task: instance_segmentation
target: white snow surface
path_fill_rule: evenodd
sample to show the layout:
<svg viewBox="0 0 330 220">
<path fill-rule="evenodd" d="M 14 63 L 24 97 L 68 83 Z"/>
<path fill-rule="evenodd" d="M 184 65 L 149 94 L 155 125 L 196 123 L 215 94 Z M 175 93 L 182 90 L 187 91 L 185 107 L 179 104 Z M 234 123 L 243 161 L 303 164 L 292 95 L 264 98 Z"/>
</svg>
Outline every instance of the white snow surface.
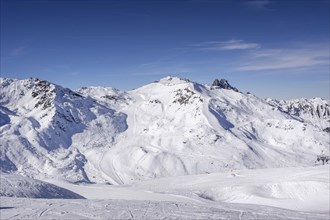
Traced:
<svg viewBox="0 0 330 220">
<path fill-rule="evenodd" d="M 280 110 L 288 113 L 294 117 L 303 121 L 314 125 L 323 129 L 330 128 L 330 104 L 329 100 L 325 100 L 321 98 L 306 99 L 302 98 L 301 99 L 285 100 L 280 100 L 280 101 L 272 99 L 266 99 L 267 102 Z"/>
<path fill-rule="evenodd" d="M 157 82 L 149 84 L 131 91 L 124 92 L 111 88 L 96 87 L 82 88 L 74 92 L 57 85 L 38 79 L 20 80 L 1 78 L 0 105 L 0 140 L 1 148 L 0 155 L 1 169 L 39 179 L 56 177 L 71 182 L 126 184 L 142 180 L 164 177 L 221 172 L 231 169 L 251 169 L 296 166 L 311 166 L 321 151 L 329 155 L 329 134 L 322 130 L 324 126 L 316 125 L 317 121 L 308 123 L 277 108 L 256 96 L 224 89 L 220 89 L 173 77 L 166 77 Z"/>
<path fill-rule="evenodd" d="M 51 200 L 39 199 L 13 198 L 5 197 L 1 199 L 3 205 L 0 210 L 1 219 L 93 219 L 225 219 L 223 220 L 231 219 L 252 220 L 250 219 L 263 220 L 285 220 L 290 219 L 294 220 L 309 219 L 325 220 L 329 219 L 329 215 L 322 213 L 316 213 L 300 212 L 264 206 L 247 205 L 237 204 L 226 204 L 226 203 L 215 205 L 210 204 L 202 205 L 198 205 L 189 203 L 160 201 L 114 200 L 61 200 L 55 199 Z"/>
<path fill-rule="evenodd" d="M 85 198 L 81 196 L 66 189 L 57 186 L 52 184 L 30 178 L 15 174 L 11 174 L 2 172 L 0 172 L 0 184 L 1 182 L 0 191 L 0 197 L 15 197 L 38 198 L 50 198 L 73 199 L 82 199 Z"/>
<path fill-rule="evenodd" d="M 106 218 L 197 219 L 329 219 L 329 165 L 313 166 L 317 155 L 322 152 L 329 155 L 330 137 L 327 131 L 329 126 L 329 101 L 317 98 L 288 101 L 264 100 L 253 95 L 201 84 L 173 77 L 166 77 L 161 80 L 127 92 L 105 87 L 84 87 L 75 91 L 38 79 L 21 80 L 0 78 L 0 144 L 1 196 L 0 213 L 2 219 L 61 219 L 65 218 L 88 219 Z M 47 200 L 30 198 L 67 198 Z M 88 199 L 70 200 L 81 196 Z"/>
<path fill-rule="evenodd" d="M 87 198 L 89 200 L 61 200 L 57 199 L 47 200 L 24 199 L 18 198 L 1 197 L 1 204 L 0 213 L 2 219 L 103 219 L 229 219 L 329 219 L 330 215 L 329 200 L 329 165 L 325 166 L 263 169 L 253 170 L 231 170 L 225 173 L 216 173 L 162 178 L 136 182 L 129 185 L 86 184 L 82 183 L 78 185 L 54 179 L 48 179 L 47 181 L 75 192 Z"/>
<path fill-rule="evenodd" d="M 263 205 L 271 206 L 300 211 L 326 213 L 330 212 L 330 178 L 329 165 L 324 166 L 287 168 L 274 168 L 251 170 L 230 170 L 224 173 L 217 173 L 171 177 L 136 182 L 129 185 L 117 186 L 113 186 L 101 184 L 87 184 L 77 185 L 54 179 L 50 179 L 46 181 L 70 190 L 83 196 L 88 199 L 116 199 L 139 200 L 168 201 L 202 204 L 209 201 L 218 202 Z"/>
</svg>

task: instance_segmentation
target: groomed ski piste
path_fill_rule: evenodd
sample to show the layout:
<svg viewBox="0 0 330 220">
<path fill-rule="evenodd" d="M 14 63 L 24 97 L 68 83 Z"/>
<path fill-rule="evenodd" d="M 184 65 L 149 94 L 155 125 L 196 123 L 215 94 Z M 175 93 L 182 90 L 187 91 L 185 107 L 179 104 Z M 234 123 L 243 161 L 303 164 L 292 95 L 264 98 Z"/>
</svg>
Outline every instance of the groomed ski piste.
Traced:
<svg viewBox="0 0 330 220">
<path fill-rule="evenodd" d="M 48 179 L 46 184 L 53 184 L 74 193 L 70 194 L 82 196 L 87 199 L 76 198 L 72 199 L 40 199 L 5 197 L 1 197 L 1 219 L 262 219 L 329 219 L 329 165 L 311 167 L 263 169 L 242 171 L 234 170 L 223 173 L 218 173 L 162 178 L 145 181 L 141 181 L 127 185 L 87 184 L 74 184 L 54 179 Z M 25 184 L 19 191 L 30 191 L 34 186 Z M 11 176 L 11 186 L 17 189 L 17 185 Z M 9 187 L 3 185 L 6 181 L 2 181 L 2 187 Z"/>
</svg>

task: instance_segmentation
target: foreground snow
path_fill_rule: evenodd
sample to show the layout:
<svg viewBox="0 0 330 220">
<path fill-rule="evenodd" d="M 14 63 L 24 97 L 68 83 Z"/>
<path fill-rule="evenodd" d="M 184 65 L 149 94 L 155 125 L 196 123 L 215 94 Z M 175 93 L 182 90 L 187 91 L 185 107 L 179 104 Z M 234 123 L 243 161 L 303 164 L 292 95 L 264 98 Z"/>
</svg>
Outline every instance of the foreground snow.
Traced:
<svg viewBox="0 0 330 220">
<path fill-rule="evenodd" d="M 98 184 L 76 185 L 64 182 L 53 180 L 48 181 L 72 191 L 89 199 L 117 199 L 140 200 L 191 202 L 201 204 L 208 200 L 209 201 L 233 203 L 240 203 L 272 206 L 276 207 L 309 212 L 329 212 L 330 203 L 329 198 L 330 193 L 329 188 L 329 166 L 318 166 L 314 167 L 265 169 L 237 171 L 230 171 L 226 173 L 217 173 L 164 178 L 138 182 L 131 185 L 114 186 Z"/>
<path fill-rule="evenodd" d="M 64 218 L 89 219 L 103 218 L 137 219 L 141 218 L 158 219 L 166 218 L 183 219 L 203 219 L 207 218 L 218 219 L 329 219 L 329 176 L 330 166 L 323 166 L 292 168 L 285 168 L 233 171 L 232 169 L 225 173 L 219 173 L 163 178 L 137 182 L 127 185 L 118 186 L 103 184 L 74 184 L 53 179 L 47 181 L 87 198 L 87 200 L 77 199 L 54 199 L 50 200 L 1 197 L 1 219 L 12 218 L 16 219 L 27 218 L 31 219 Z"/>
<path fill-rule="evenodd" d="M 11 174 L 0 172 L 0 180 L 1 184 L 0 191 L 0 196 L 15 197 L 39 198 L 52 198 L 73 199 L 82 199 L 85 198 L 68 190 L 54 185 L 52 184 L 30 178 L 15 174 Z"/>
<path fill-rule="evenodd" d="M 0 209 L 1 219 L 258 219 L 263 220 L 272 219 L 328 219 L 329 215 L 325 214 L 299 212 L 263 206 L 256 206 L 236 204 L 230 204 L 220 203 L 216 205 L 210 202 L 202 205 L 191 203 L 157 201 L 117 200 L 60 200 L 56 199 L 52 200 L 38 199 L 12 198 L 4 197 L 1 200 L 1 207 Z"/>
</svg>

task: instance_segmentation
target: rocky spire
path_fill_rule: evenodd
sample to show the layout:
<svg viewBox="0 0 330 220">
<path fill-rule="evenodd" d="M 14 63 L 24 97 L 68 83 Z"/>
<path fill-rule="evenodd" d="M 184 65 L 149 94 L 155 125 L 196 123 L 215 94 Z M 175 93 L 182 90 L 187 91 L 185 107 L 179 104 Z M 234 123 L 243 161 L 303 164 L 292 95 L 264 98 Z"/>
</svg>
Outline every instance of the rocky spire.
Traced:
<svg viewBox="0 0 330 220">
<path fill-rule="evenodd" d="M 240 91 L 236 88 L 230 85 L 226 79 L 220 79 L 222 80 L 216 79 L 215 79 L 212 84 L 213 87 L 218 88 L 224 89 L 233 90 L 237 92 L 238 92 Z"/>
</svg>

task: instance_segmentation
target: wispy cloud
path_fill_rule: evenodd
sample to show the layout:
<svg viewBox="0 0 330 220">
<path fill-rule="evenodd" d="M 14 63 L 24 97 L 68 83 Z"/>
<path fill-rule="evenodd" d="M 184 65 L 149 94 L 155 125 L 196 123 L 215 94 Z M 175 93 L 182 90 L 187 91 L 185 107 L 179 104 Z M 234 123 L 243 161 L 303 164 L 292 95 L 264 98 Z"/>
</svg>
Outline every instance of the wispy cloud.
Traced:
<svg viewBox="0 0 330 220">
<path fill-rule="evenodd" d="M 235 69 L 238 71 L 262 71 L 279 70 L 288 69 L 309 68 L 319 66 L 329 66 L 329 46 L 321 48 L 319 47 L 314 48 L 308 47 L 295 48 L 285 49 L 264 49 L 252 52 L 249 55 L 245 62 L 240 62 L 240 66 Z"/>
<path fill-rule="evenodd" d="M 269 5 L 273 2 L 269 0 L 250 0 L 252 1 L 248 1 L 244 3 L 247 6 L 252 9 L 261 10 L 263 10 L 268 9 Z"/>
<path fill-rule="evenodd" d="M 12 49 L 9 53 L 10 56 L 18 56 L 24 54 L 24 53 L 26 49 L 26 47 L 22 46 L 20 47 L 19 47 Z"/>
<path fill-rule="evenodd" d="M 252 43 L 246 42 L 242 40 L 231 40 L 227 41 L 215 41 L 205 42 L 198 44 L 192 45 L 198 49 L 203 50 L 213 50 L 217 51 L 230 50 L 239 50 L 256 49 L 260 48 L 260 45 L 257 43 Z"/>
</svg>

